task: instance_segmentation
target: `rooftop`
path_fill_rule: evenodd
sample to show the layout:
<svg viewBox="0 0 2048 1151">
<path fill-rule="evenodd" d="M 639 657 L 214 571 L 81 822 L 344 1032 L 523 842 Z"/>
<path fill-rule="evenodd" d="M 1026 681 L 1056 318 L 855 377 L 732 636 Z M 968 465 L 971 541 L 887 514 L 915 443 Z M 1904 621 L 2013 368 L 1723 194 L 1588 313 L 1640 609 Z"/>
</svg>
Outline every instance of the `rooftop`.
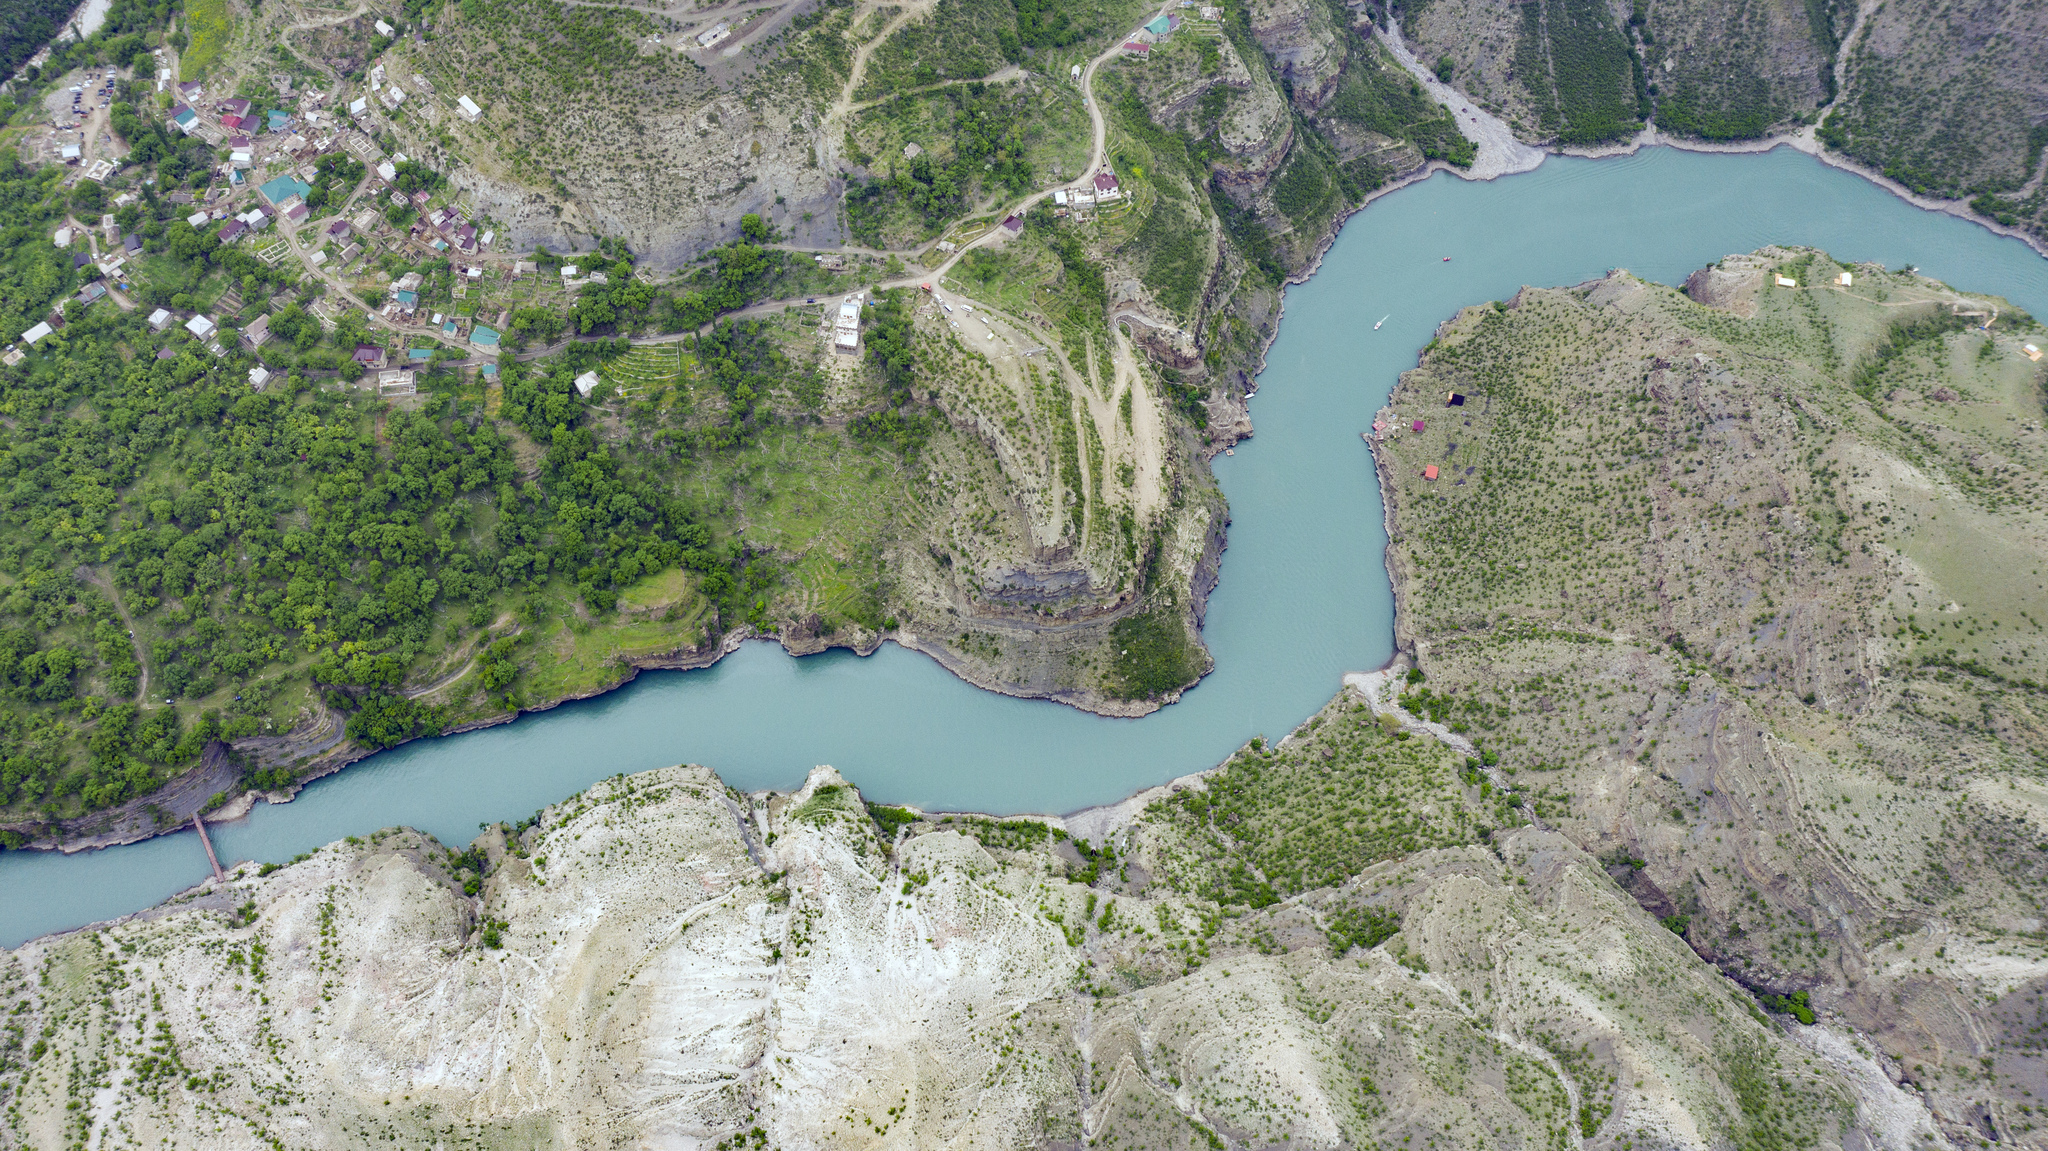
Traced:
<svg viewBox="0 0 2048 1151">
<path fill-rule="evenodd" d="M 288 173 L 276 177 L 260 185 L 259 190 L 263 197 L 274 205 L 296 196 L 302 200 L 311 192 L 311 185 L 299 180 Z"/>
</svg>

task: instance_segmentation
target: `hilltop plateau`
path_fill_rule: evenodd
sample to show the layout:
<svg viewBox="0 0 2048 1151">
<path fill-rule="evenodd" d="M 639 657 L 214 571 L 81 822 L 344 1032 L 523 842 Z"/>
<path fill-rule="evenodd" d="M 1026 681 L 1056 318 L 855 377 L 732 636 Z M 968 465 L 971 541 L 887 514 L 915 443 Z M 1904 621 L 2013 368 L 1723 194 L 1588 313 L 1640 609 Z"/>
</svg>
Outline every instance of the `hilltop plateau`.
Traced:
<svg viewBox="0 0 2048 1151">
<path fill-rule="evenodd" d="M 2048 1091 L 2035 1007 L 2048 980 L 2043 911 L 2048 835 L 2041 708 L 2047 684 L 2043 398 L 2039 327 L 2004 301 L 1805 249 L 1774 248 L 1726 259 L 1692 277 L 1682 293 L 1620 272 L 1573 289 L 1531 290 L 1451 319 L 1392 396 L 1377 457 L 1395 531 L 1389 550 L 1407 678 L 1379 689 L 1481 756 L 1497 789 L 1605 863 L 1610 875 L 1704 958 L 1765 997 L 1792 997 L 1869 1037 L 1900 1081 L 1921 1090 L 1952 1139 L 2038 1142 L 2032 1102 Z"/>
</svg>

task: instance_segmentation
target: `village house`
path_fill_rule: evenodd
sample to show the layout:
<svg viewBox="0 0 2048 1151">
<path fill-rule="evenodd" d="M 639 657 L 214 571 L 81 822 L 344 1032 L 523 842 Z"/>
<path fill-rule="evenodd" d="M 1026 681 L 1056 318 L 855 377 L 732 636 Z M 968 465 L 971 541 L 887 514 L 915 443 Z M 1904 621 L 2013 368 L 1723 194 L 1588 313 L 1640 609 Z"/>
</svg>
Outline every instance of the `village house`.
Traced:
<svg viewBox="0 0 2048 1151">
<path fill-rule="evenodd" d="M 858 352 L 860 319 L 862 305 L 858 297 L 848 297 L 841 302 L 835 325 L 834 350 L 845 355 Z"/>
</svg>

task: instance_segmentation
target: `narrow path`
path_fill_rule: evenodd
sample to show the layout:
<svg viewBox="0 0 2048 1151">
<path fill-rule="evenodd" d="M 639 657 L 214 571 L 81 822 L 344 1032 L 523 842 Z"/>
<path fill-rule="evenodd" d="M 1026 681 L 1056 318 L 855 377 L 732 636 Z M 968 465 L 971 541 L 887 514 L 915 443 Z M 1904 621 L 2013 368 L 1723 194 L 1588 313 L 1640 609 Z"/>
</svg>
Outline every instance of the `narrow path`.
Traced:
<svg viewBox="0 0 2048 1151">
<path fill-rule="evenodd" d="M 418 699 L 431 694 L 460 680 L 474 668 L 477 656 L 473 655 L 459 669 L 441 679 L 418 688 L 406 690 L 403 694 L 408 699 Z"/>
<path fill-rule="evenodd" d="M 979 83 L 1004 83 L 1021 78 L 1026 73 L 1019 65 L 1011 64 L 985 76 L 974 78 L 950 79 L 923 86 L 904 89 L 878 98 L 849 105 L 846 111 L 850 113 L 861 111 L 900 99 L 954 86 Z"/>
<path fill-rule="evenodd" d="M 1117 57 L 1128 34 L 1117 37 L 1111 46 L 1089 62 L 1082 76 L 1082 91 L 1091 116 L 1092 138 L 1090 165 L 1077 179 L 1028 194 L 1015 202 L 1002 215 L 1022 214 L 1057 190 L 1089 187 L 1106 154 L 1106 123 L 1092 94 L 1092 81 L 1100 65 Z M 839 98 L 825 119 L 821 134 L 828 143 L 844 135 L 831 127 L 853 105 L 849 95 L 859 84 L 868 54 L 915 13 L 907 10 L 857 53 L 855 64 Z M 1003 234 L 998 226 L 963 244 L 936 268 L 873 284 L 876 291 L 915 287 L 936 282 L 972 250 Z M 803 304 L 813 296 L 791 297 L 759 302 L 721 315 L 712 322 L 769 314 Z M 911 258 L 920 252 L 848 247 L 827 249 L 778 244 L 770 246 L 787 251 L 851 252 L 881 258 Z M 551 355 L 573 343 L 586 343 L 613 337 L 579 336 L 514 356 L 517 361 L 525 362 Z M 675 333 L 653 337 L 635 337 L 628 342 L 634 346 L 664 343 L 678 338 Z M 1174 7 L 1173 0 L 1166 0 L 1154 15 L 1163 14 Z M 710 323 L 698 330 L 708 331 Z"/>
<path fill-rule="evenodd" d="M 828 125 L 841 123 L 854 104 L 853 96 L 862 81 L 868 60 L 874 51 L 914 16 L 923 14 L 924 9 L 916 5 L 907 7 L 883 27 L 875 37 L 856 50 L 848 79 L 823 119 Z M 855 16 L 856 24 L 875 8 L 871 7 Z M 833 137 L 828 133 L 826 137 L 829 141 Z"/>
</svg>

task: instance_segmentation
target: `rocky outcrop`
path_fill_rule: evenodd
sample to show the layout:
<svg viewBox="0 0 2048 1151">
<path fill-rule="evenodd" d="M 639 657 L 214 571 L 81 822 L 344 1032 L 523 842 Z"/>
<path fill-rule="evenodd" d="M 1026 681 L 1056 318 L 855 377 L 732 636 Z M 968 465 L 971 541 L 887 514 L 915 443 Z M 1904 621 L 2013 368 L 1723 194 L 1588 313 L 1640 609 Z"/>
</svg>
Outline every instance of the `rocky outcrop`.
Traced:
<svg viewBox="0 0 2048 1151">
<path fill-rule="evenodd" d="M 1318 111 L 1334 92 L 1347 58 L 1346 46 L 1335 25 L 1329 5 L 1316 0 L 1260 0 L 1248 8 L 1252 34 L 1296 109 L 1308 115 Z"/>
</svg>

